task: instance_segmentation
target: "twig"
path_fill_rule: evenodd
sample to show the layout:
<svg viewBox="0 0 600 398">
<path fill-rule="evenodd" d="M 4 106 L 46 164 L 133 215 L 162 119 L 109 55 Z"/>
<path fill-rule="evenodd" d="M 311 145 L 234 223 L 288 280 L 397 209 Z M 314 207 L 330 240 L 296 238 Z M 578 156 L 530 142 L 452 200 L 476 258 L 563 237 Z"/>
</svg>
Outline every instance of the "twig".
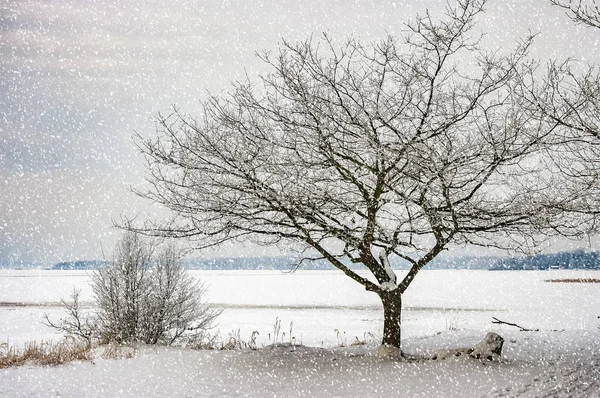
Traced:
<svg viewBox="0 0 600 398">
<path fill-rule="evenodd" d="M 497 324 L 503 324 L 519 328 L 521 332 L 522 331 L 539 331 L 539 329 L 531 329 L 525 328 L 519 325 L 513 323 L 502 321 L 494 317 L 491 318 L 493 319 L 492 323 Z"/>
</svg>

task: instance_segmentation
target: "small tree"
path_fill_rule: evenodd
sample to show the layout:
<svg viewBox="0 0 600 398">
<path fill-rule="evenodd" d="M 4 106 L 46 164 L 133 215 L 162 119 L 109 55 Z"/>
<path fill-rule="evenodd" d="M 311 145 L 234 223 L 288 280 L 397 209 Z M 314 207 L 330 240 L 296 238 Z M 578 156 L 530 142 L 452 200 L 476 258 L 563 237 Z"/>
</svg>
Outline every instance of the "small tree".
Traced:
<svg viewBox="0 0 600 398">
<path fill-rule="evenodd" d="M 67 317 L 56 322 L 45 316 L 46 324 L 76 337 L 82 338 L 91 344 L 92 339 L 97 339 L 103 342 L 124 342 L 139 341 L 148 344 L 172 344 L 178 342 L 188 333 L 209 328 L 214 320 L 222 312 L 213 309 L 202 300 L 206 287 L 187 273 L 180 261 L 181 254 L 173 245 L 167 245 L 161 248 L 144 239 L 134 232 L 127 232 L 118 243 L 115 249 L 113 260 L 107 265 L 93 273 L 91 283 L 94 295 L 95 307 L 91 313 L 84 313 L 81 309 L 78 291 L 74 291 L 71 302 L 63 301 L 63 305 L 67 311 Z"/>
<path fill-rule="evenodd" d="M 209 98 L 204 104 L 199 120 L 175 110 L 172 114 L 158 117 L 158 139 L 142 140 L 140 146 L 148 161 L 150 189 L 141 194 L 169 208 L 175 216 L 164 224 L 152 224 L 137 228 L 144 233 L 191 239 L 201 248 L 249 237 L 262 245 L 287 241 L 311 249 L 382 300 L 384 312 L 383 346 L 397 353 L 400 346 L 401 298 L 420 270 L 451 244 L 472 244 L 521 250 L 536 241 L 539 233 L 570 227 L 559 208 L 567 198 L 552 183 L 552 171 L 544 160 L 552 125 L 545 120 L 536 120 L 523 111 L 516 90 L 533 66 L 526 61 L 530 38 L 517 45 L 511 54 L 487 53 L 479 47 L 479 36 L 472 33 L 476 17 L 483 11 L 485 0 L 460 0 L 455 7 L 447 7 L 445 19 L 435 20 L 429 13 L 416 19 L 402 39 L 391 36 L 366 46 L 353 38 L 338 47 L 328 36 L 321 41 L 310 40 L 296 44 L 285 42 L 279 52 L 261 56 L 272 72 L 260 78 L 259 83 L 245 82 L 235 84 L 231 92 Z M 401 280 L 389 265 L 391 255 L 410 263 L 410 271 Z M 351 270 L 346 261 L 363 264 L 373 276 L 366 278 Z"/>
</svg>

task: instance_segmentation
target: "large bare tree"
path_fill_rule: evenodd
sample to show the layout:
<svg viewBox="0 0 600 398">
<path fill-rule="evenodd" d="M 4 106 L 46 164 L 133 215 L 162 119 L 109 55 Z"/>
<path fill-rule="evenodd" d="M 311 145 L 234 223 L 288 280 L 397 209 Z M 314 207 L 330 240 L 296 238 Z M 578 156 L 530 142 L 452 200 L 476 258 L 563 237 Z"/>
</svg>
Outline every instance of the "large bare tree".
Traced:
<svg viewBox="0 0 600 398">
<path fill-rule="evenodd" d="M 559 183 L 564 189 L 576 192 L 574 200 L 565 203 L 564 209 L 588 218 L 582 220 L 590 233 L 600 231 L 600 142 L 600 68 L 596 65 L 573 58 L 561 61 L 555 60 L 549 62 L 545 72 L 532 70 L 522 76 L 528 80 L 523 86 L 522 99 L 523 106 L 534 119 L 546 119 L 550 123 L 556 123 L 557 127 L 553 134 L 555 149 L 550 155 L 563 178 Z M 600 29 L 600 10 L 595 0 L 576 1 L 550 0 L 551 4 L 564 10 L 569 18 L 576 23 L 595 29 Z"/>
<path fill-rule="evenodd" d="M 257 80 L 236 83 L 231 90 L 205 100 L 198 119 L 175 110 L 158 118 L 158 137 L 139 142 L 148 162 L 150 188 L 142 194 L 172 210 L 173 218 L 165 222 L 138 228 L 148 233 L 193 239 L 199 249 L 232 240 L 253 239 L 267 245 L 288 241 L 310 249 L 380 298 L 385 312 L 382 346 L 399 353 L 401 298 L 420 270 L 450 245 L 470 244 L 518 249 L 534 244 L 540 233 L 571 228 L 569 220 L 564 218 L 560 205 L 573 197 L 553 184 L 552 164 L 546 162 L 547 140 L 557 124 L 545 118 L 537 119 L 524 112 L 516 91 L 533 65 L 526 61 L 531 38 L 519 42 L 509 54 L 482 51 L 474 26 L 486 2 L 482 0 L 460 0 L 439 20 L 426 13 L 408 25 L 406 34 L 365 44 L 351 38 L 339 46 L 331 38 L 294 43 L 284 42 L 279 51 L 261 56 L 271 71 Z M 393 256 L 410 263 L 410 270 L 400 279 L 388 262 Z M 363 264 L 370 276 L 354 271 L 349 262 Z"/>
</svg>

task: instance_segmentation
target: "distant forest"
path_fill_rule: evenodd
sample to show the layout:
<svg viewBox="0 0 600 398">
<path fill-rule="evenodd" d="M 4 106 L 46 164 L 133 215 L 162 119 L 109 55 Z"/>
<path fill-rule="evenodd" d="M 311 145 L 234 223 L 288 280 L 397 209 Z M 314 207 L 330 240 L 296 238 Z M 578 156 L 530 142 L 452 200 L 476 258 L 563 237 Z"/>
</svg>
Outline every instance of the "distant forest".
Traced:
<svg viewBox="0 0 600 398">
<path fill-rule="evenodd" d="M 600 269 L 600 252 L 590 252 L 582 250 L 556 253 L 554 254 L 541 254 L 527 257 L 507 258 L 500 258 L 495 265 L 489 269 L 496 270 L 536 270 L 559 269 Z"/>
<path fill-rule="evenodd" d="M 536 270 L 559 269 L 600 269 L 600 252 L 594 251 L 578 250 L 574 251 L 518 257 L 470 256 L 452 256 L 438 257 L 428 265 L 425 269 L 467 269 L 490 270 Z M 277 270 L 288 271 L 294 269 L 298 266 L 299 259 L 294 257 L 280 256 L 272 257 L 219 258 L 205 259 L 200 258 L 190 259 L 184 259 L 184 264 L 188 269 L 203 270 Z M 96 260 L 84 261 L 59 262 L 50 268 L 54 270 L 93 270 L 105 265 L 107 261 Z M 299 269 L 310 270 L 326 270 L 335 269 L 325 260 L 306 261 L 301 262 Z M 391 261 L 393 269 L 408 269 L 408 263 L 395 258 Z M 0 263 L 0 268 L 34 268 L 10 263 L 4 264 Z M 348 266 L 354 269 L 360 269 L 361 267 L 347 262 Z"/>
<path fill-rule="evenodd" d="M 439 257 L 433 260 L 425 269 L 468 269 L 491 270 L 536 270 L 559 269 L 600 269 L 600 252 L 593 252 L 582 250 L 520 257 L 468 256 L 450 257 Z M 291 257 L 256 257 L 252 258 L 194 259 L 186 260 L 186 266 L 191 269 L 216 270 L 233 270 L 237 269 L 254 270 L 290 270 L 298 266 L 298 259 Z M 313 261 L 305 261 L 300 264 L 300 269 L 313 270 L 321 270 L 336 269 L 324 260 L 317 260 Z M 392 267 L 396 269 L 408 269 L 408 262 L 397 259 L 391 259 Z M 357 269 L 362 267 L 350 263 L 346 263 L 350 268 Z"/>
</svg>

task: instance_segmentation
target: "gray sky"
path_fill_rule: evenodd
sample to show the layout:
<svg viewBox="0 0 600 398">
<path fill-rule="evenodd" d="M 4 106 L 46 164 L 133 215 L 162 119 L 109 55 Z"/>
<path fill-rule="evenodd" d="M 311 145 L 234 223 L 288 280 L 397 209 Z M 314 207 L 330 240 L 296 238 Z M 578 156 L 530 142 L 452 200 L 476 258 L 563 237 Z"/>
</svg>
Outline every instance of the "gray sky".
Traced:
<svg viewBox="0 0 600 398">
<path fill-rule="evenodd" d="M 260 72 L 263 67 L 255 57 L 255 50 L 276 49 L 281 38 L 300 39 L 327 31 L 336 38 L 352 34 L 367 41 L 384 36 L 386 32 L 401 34 L 404 22 L 426 8 L 440 11 L 447 1 L 385 0 L 324 1 L 320 0 L 211 0 L 58 0 L 54 1 L 4 0 L 0 5 L 0 262 L 13 260 L 48 264 L 65 260 L 103 258 L 102 248 L 109 254 L 117 233 L 110 225 L 123 214 L 155 213 L 156 209 L 129 192 L 129 187 L 143 185 L 144 167 L 131 138 L 134 131 L 147 136 L 154 132 L 152 118 L 160 111 L 167 112 L 173 103 L 192 114 L 207 91 L 216 92 L 227 88 L 230 81 Z M 560 9 L 549 7 L 546 0 L 491 0 L 478 28 L 487 33 L 484 44 L 491 49 L 509 49 L 515 40 L 531 31 L 538 34 L 533 55 L 539 59 L 573 57 L 589 62 L 600 53 L 600 35 L 595 31 L 572 24 Z M 224 255 L 250 255 L 259 253 L 250 248 L 228 246 Z"/>
</svg>

